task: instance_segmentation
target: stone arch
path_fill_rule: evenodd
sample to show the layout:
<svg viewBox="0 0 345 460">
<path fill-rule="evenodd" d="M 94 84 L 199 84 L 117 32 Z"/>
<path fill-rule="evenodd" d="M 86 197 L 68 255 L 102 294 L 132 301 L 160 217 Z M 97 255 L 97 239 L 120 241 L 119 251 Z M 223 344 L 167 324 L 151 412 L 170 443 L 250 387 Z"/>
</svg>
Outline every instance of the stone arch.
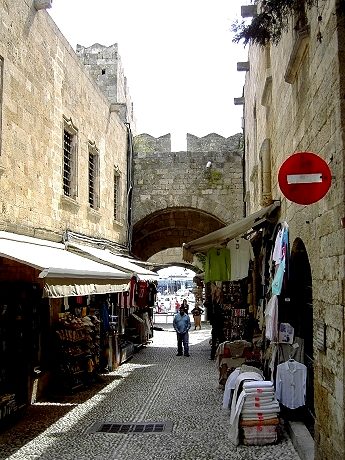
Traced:
<svg viewBox="0 0 345 460">
<path fill-rule="evenodd" d="M 313 326 L 312 303 L 312 280 L 311 269 L 307 252 L 302 239 L 298 237 L 294 241 L 292 245 L 291 250 L 289 269 L 289 293 L 291 298 L 293 313 L 295 332 L 297 336 L 302 337 L 305 341 L 305 351 L 312 356 L 313 350 Z"/>
<path fill-rule="evenodd" d="M 170 267 L 179 267 L 185 269 L 191 270 L 192 271 L 196 274 L 198 274 L 202 273 L 202 269 L 201 268 L 187 262 L 173 260 L 175 261 L 171 261 L 163 262 L 160 264 L 156 262 L 153 261 L 154 265 L 150 270 L 156 272 L 157 272 L 162 269 L 164 269 Z"/>
<path fill-rule="evenodd" d="M 132 235 L 132 243 L 131 252 L 139 258 L 145 261 L 155 254 L 169 248 L 181 248 L 182 244 L 224 227 L 225 222 L 211 214 L 201 210 L 193 208 L 179 207 L 172 207 L 159 210 L 143 218 L 134 225 Z"/>
</svg>

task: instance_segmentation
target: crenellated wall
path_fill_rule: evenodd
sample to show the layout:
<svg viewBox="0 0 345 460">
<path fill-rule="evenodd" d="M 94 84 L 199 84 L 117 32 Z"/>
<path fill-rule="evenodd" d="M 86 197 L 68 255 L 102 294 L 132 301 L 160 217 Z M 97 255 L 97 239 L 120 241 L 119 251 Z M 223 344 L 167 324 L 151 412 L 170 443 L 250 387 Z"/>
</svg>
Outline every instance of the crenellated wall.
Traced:
<svg viewBox="0 0 345 460">
<path fill-rule="evenodd" d="M 190 134 L 187 135 L 188 151 L 171 152 L 170 134 L 157 138 L 145 134 L 135 137 L 133 209 L 133 225 L 146 216 L 157 211 L 173 207 L 189 207 L 210 213 L 225 223 L 239 219 L 243 216 L 242 155 L 242 135 L 238 134 L 227 138 L 214 134 L 199 138 Z M 211 162 L 210 168 L 205 167 Z"/>
</svg>

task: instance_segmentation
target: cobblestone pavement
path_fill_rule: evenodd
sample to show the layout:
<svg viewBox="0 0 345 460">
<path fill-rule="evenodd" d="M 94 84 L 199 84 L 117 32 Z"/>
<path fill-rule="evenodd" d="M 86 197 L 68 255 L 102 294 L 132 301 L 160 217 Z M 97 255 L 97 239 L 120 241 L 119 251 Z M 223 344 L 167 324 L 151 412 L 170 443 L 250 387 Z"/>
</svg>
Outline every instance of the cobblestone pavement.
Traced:
<svg viewBox="0 0 345 460">
<path fill-rule="evenodd" d="M 213 361 L 208 360 L 209 352 L 210 327 L 206 326 L 200 331 L 190 331 L 190 357 L 176 356 L 176 336 L 170 325 L 163 325 L 165 331 L 154 331 L 153 343 L 142 349 L 128 362 L 115 371 L 104 376 L 103 382 L 99 382 L 91 389 L 60 400 L 32 405 L 22 419 L 15 426 L 0 434 L 0 459 L 21 460 L 166 460 L 264 460 L 300 460 L 284 430 L 282 439 L 278 444 L 269 446 L 233 446 L 228 438 L 228 412 L 221 409 L 223 391 L 218 388 L 217 373 Z M 123 434 L 96 432 L 95 427 L 108 422 L 172 422 L 172 432 Z"/>
</svg>

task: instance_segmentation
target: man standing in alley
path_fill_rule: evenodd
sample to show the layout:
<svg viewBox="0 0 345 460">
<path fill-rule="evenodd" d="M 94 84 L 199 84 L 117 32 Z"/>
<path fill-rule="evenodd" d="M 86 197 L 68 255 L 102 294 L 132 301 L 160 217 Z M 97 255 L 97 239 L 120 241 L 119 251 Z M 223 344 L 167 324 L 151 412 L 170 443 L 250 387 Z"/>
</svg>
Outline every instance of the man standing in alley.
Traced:
<svg viewBox="0 0 345 460">
<path fill-rule="evenodd" d="M 177 334 L 177 345 L 178 351 L 177 356 L 182 356 L 184 351 L 184 356 L 189 357 L 189 330 L 191 326 L 189 315 L 185 311 L 184 307 L 181 305 L 179 312 L 174 317 L 173 322 L 173 326 Z"/>
<path fill-rule="evenodd" d="M 196 305 L 191 311 L 194 321 L 194 329 L 196 330 L 198 326 L 200 331 L 201 327 L 201 316 L 204 311 L 199 305 Z"/>
</svg>

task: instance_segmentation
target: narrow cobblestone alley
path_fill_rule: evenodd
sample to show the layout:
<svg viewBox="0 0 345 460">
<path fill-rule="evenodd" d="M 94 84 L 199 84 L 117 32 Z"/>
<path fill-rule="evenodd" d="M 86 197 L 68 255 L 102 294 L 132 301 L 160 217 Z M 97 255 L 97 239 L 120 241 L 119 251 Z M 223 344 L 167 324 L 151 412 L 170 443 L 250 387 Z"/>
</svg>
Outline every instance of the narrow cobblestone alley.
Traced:
<svg viewBox="0 0 345 460">
<path fill-rule="evenodd" d="M 277 460 L 283 458 L 287 460 L 298 460 L 299 457 L 287 435 L 283 434 L 283 438 L 277 445 L 254 447 L 243 446 L 233 447 L 228 438 L 228 413 L 221 408 L 223 391 L 218 388 L 217 373 L 213 361 L 208 361 L 209 351 L 210 326 L 203 326 L 203 330 L 190 332 L 190 358 L 176 356 L 176 337 L 171 325 L 164 325 L 164 331 L 155 331 L 152 344 L 141 350 L 128 362 L 104 377 L 108 383 L 87 399 L 82 392 L 64 400 L 64 404 L 37 404 L 32 407 L 32 415 L 0 435 L 0 459 L 21 460 L 107 460 L 148 460 L 161 459 L 191 460 L 262 459 Z M 120 422 L 172 422 L 172 432 L 123 434 L 96 432 L 102 424 Z M 38 425 L 43 426 L 45 422 L 47 429 L 36 432 Z"/>
</svg>

